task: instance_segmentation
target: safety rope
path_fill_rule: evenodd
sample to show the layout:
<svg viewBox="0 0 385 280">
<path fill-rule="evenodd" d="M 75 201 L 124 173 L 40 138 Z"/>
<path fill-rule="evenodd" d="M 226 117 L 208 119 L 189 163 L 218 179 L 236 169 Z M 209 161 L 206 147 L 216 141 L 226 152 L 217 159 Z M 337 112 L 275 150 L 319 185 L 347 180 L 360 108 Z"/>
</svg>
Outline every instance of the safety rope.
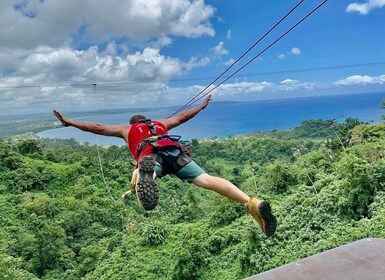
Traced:
<svg viewBox="0 0 385 280">
<path fill-rule="evenodd" d="M 99 139 L 97 134 L 95 134 L 96 142 L 96 146 L 98 159 L 100 170 L 100 171 L 106 191 L 111 199 L 112 200 L 115 202 L 116 201 L 112 194 L 110 189 L 107 183 L 107 181 L 105 177 L 103 167 L 101 155 L 99 147 Z M 96 90 L 97 85 L 95 82 L 93 85 L 92 83 L 93 91 L 93 96 L 94 114 L 94 119 L 96 123 L 96 104 L 95 106 Z"/>
<path fill-rule="evenodd" d="M 295 24 L 280 36 L 269 45 L 260 52 L 237 70 L 217 85 L 202 95 L 201 94 L 210 86 L 221 77 L 234 65 L 242 58 L 264 38 L 274 29 L 289 15 L 304 1 L 300 2 L 295 6 L 279 21 L 266 33 L 234 63 L 229 67 L 219 76 L 212 82 L 196 95 L 190 101 L 183 105 L 183 106 L 168 117 L 169 118 L 173 116 L 190 105 L 198 101 L 212 92 L 235 75 L 242 70 L 257 58 L 264 53 L 284 37 L 314 13 L 325 4 L 329 0 L 325 0 L 321 3 Z"/>
</svg>

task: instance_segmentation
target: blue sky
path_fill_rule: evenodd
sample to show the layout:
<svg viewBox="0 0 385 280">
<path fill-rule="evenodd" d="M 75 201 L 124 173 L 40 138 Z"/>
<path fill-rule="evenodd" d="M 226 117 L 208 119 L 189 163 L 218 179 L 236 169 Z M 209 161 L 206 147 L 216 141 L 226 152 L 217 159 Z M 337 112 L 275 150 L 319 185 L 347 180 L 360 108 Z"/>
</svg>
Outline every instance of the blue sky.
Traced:
<svg viewBox="0 0 385 280">
<path fill-rule="evenodd" d="M 198 1 L 178 0 L 113 0 L 109 1 L 93 0 L 76 1 L 2 0 L 0 6 L 0 115 L 39 112 L 49 112 L 54 108 L 64 111 L 81 111 L 96 108 L 114 108 L 183 105 L 221 73 L 296 4 L 299 0 L 276 1 L 248 0 L 235 1 L 215 0 Z M 213 92 L 214 101 L 233 100 L 248 101 L 306 96 L 377 92 L 385 90 L 385 0 L 330 0 L 314 14 L 234 77 Z M 235 65 L 231 73 L 271 43 L 322 1 L 306 0 L 286 20 L 248 54 L 239 64 Z M 92 88 L 93 82 L 98 84 L 95 94 Z"/>
</svg>

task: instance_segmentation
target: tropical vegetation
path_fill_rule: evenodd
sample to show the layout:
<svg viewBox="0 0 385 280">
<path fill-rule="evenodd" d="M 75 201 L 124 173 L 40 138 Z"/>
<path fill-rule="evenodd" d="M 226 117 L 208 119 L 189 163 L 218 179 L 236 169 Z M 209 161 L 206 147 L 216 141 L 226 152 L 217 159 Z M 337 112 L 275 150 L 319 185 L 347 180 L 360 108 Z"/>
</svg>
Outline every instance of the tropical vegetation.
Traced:
<svg viewBox="0 0 385 280">
<path fill-rule="evenodd" d="M 251 216 L 244 211 L 243 206 L 219 195 L 183 182 L 172 176 L 160 179 L 160 201 L 157 209 L 147 212 L 138 208 L 134 194 L 122 201 L 121 196 L 128 188 L 134 163 L 125 146 L 100 147 L 103 169 L 107 184 L 103 183 L 95 145 L 77 144 L 74 140 L 42 140 L 38 139 L 0 140 L 0 279 L 241 279 L 356 240 L 372 237 L 385 238 L 385 124 L 367 124 L 351 117 L 342 124 L 327 120 L 310 120 L 292 130 L 267 132 L 207 141 L 193 140 L 190 147 L 196 161 L 211 174 L 229 179 L 247 193 L 269 201 L 278 220 L 278 229 L 272 238 L 265 237 Z M 106 187 L 111 191 L 115 201 L 106 193 Z"/>
</svg>

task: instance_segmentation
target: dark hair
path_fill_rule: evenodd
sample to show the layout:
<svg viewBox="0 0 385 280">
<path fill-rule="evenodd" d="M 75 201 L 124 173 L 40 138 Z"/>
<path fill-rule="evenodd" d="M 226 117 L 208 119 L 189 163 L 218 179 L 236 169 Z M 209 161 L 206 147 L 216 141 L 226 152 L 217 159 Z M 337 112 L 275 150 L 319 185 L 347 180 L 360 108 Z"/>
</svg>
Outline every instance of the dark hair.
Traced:
<svg viewBox="0 0 385 280">
<path fill-rule="evenodd" d="M 134 124 L 139 122 L 147 120 L 145 119 L 147 118 L 143 115 L 136 115 L 132 116 L 129 122 L 130 124 Z"/>
</svg>

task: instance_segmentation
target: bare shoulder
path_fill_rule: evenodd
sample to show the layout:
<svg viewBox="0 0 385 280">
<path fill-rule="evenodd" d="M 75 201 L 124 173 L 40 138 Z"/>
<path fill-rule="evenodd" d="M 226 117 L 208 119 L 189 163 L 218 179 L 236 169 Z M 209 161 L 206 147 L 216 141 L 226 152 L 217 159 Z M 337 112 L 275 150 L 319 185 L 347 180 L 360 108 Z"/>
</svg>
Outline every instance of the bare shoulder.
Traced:
<svg viewBox="0 0 385 280">
<path fill-rule="evenodd" d="M 127 124 L 125 125 L 121 125 L 121 129 L 120 129 L 123 137 L 127 142 L 128 136 L 128 134 L 131 128 L 131 125 Z"/>
<path fill-rule="evenodd" d="M 101 130 L 99 134 L 105 135 L 108 136 L 113 136 L 122 138 L 127 139 L 127 136 L 131 126 L 127 124 L 122 124 L 124 125 L 105 125 L 101 126 L 100 130 Z"/>
<path fill-rule="evenodd" d="M 180 118 L 174 117 L 165 119 L 158 120 L 158 121 L 164 124 L 167 128 L 169 130 L 176 127 L 182 123 L 179 119 Z"/>
<path fill-rule="evenodd" d="M 112 127 L 116 134 L 118 134 L 118 137 L 123 138 L 128 144 L 128 135 L 131 128 L 131 125 L 127 124 L 122 124 L 124 125 L 116 125 Z"/>
</svg>

